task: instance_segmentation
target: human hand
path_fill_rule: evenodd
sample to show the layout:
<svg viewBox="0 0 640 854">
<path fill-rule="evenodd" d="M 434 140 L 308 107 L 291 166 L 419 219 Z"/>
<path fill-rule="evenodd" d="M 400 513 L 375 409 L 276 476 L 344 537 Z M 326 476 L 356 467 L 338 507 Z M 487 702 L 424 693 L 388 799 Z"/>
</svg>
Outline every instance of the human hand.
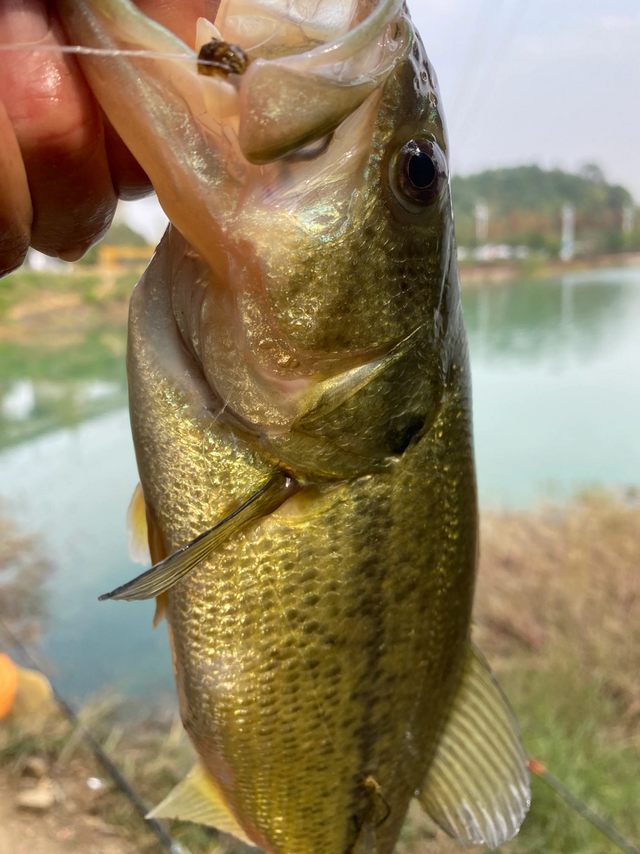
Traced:
<svg viewBox="0 0 640 854">
<path fill-rule="evenodd" d="M 43 253 L 72 261 L 78 259 L 108 230 L 118 198 L 137 199 L 152 191 L 149 180 L 107 120 L 93 96 L 74 57 L 53 51 L 0 51 L 0 277 L 21 265 L 30 244 Z M 0 0 L 0 44 L 36 43 L 43 46 L 66 44 L 63 27 L 46 0 Z M 216 17 L 214 0 L 143 0 L 139 4 L 147 13 L 189 43 L 194 40 L 196 16 Z"/>
</svg>

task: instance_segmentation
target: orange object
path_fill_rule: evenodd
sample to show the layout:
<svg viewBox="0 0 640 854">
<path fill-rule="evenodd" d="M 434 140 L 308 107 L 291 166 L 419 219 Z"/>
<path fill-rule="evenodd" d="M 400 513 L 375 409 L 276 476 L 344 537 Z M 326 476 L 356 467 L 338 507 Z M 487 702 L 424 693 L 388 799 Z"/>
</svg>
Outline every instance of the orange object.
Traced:
<svg viewBox="0 0 640 854">
<path fill-rule="evenodd" d="M 4 654 L 0 654 L 0 720 L 6 716 L 13 706 L 17 690 L 18 682 L 18 671 L 16 666 L 10 658 Z"/>
<path fill-rule="evenodd" d="M 534 759 L 529 759 L 528 765 L 531 772 L 539 777 L 543 777 L 547 772 L 547 770 L 544 765 L 538 761 Z"/>
</svg>

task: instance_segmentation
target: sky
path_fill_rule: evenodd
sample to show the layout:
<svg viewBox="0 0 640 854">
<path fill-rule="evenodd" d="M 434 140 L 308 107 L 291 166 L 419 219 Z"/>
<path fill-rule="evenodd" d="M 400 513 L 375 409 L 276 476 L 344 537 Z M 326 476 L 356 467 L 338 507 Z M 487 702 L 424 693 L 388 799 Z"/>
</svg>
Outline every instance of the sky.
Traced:
<svg viewBox="0 0 640 854">
<path fill-rule="evenodd" d="M 536 162 L 545 167 L 560 167 L 573 171 L 589 161 L 600 165 L 609 180 L 626 186 L 640 203 L 640 0 L 414 0 L 408 0 L 412 16 L 438 74 L 449 131 L 453 171 L 466 174 L 483 168 Z"/>
<path fill-rule="evenodd" d="M 585 163 L 596 162 L 611 182 L 624 184 L 640 204 L 640 0 L 408 0 L 411 13 L 439 78 L 449 133 L 453 173 L 467 174 L 485 168 L 533 163 L 576 171 Z M 127 205 L 120 214 L 151 240 L 156 240 L 164 225 L 152 200 Z"/>
</svg>

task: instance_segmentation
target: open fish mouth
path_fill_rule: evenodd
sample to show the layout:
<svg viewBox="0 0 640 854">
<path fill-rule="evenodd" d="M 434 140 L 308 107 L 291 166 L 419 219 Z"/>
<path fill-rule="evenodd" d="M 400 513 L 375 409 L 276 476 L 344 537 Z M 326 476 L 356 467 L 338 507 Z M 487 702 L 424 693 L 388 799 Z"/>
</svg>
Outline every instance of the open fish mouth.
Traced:
<svg viewBox="0 0 640 854">
<path fill-rule="evenodd" d="M 267 163 L 297 151 L 325 137 L 341 124 L 389 75 L 408 44 L 408 30 L 400 25 L 398 17 L 402 4 L 396 0 L 386 0 L 352 29 L 359 7 L 355 2 L 338 8 L 320 3 L 309 17 L 289 7 L 286 19 L 280 10 L 266 7 L 272 14 L 265 19 L 259 6 L 253 5 L 246 14 L 238 14 L 231 0 L 221 7 L 218 17 L 221 37 L 228 42 L 243 39 L 249 57 L 256 57 L 243 76 L 239 88 L 239 145 L 246 158 L 252 163 Z"/>
<path fill-rule="evenodd" d="M 383 331 L 308 344 L 304 337 L 310 326 L 319 327 L 308 307 L 293 319 L 282 295 L 309 280 L 307 242 L 327 242 L 349 229 L 362 193 L 362 179 L 371 151 L 382 88 L 399 63 L 406 59 L 415 37 L 401 0 L 385 0 L 377 5 L 354 0 L 348 3 L 224 0 L 214 22 L 195 20 L 193 48 L 146 17 L 126 0 L 90 0 L 85 6 L 61 0 L 70 32 L 77 41 L 99 48 L 149 50 L 156 58 L 84 57 L 83 68 L 106 113 L 150 178 L 173 227 L 189 240 L 174 268 L 171 299 L 184 344 L 192 352 L 226 413 L 235 413 L 237 422 L 265 432 L 287 431 L 323 393 L 312 387 L 385 358 L 417 329 L 422 321 L 395 323 Z M 208 75 L 204 48 L 213 40 L 234 49 L 238 44 L 248 61 Z"/>
<path fill-rule="evenodd" d="M 201 18 L 194 25 L 194 49 L 152 21 L 126 0 L 92 0 L 80 8 L 70 0 L 61 0 L 70 31 L 85 45 L 110 49 L 144 49 L 155 55 L 153 59 L 83 57 L 83 67 L 106 112 L 120 129 L 124 140 L 148 174 L 168 217 L 207 262 L 220 270 L 228 250 L 223 237 L 224 226 L 254 191 L 257 180 L 274 201 L 279 194 L 268 179 L 254 168 L 299 152 L 331 134 L 377 90 L 405 55 L 412 41 L 412 31 L 401 0 L 385 0 L 375 7 L 355 0 L 344 4 L 299 2 L 224 0 L 213 23 Z M 198 52 L 212 37 L 239 44 L 250 60 L 243 74 L 206 75 L 198 61 Z M 185 203 L 186 189 L 197 190 L 198 200 Z M 172 161 L 171 175 L 166 170 L 166 161 Z"/>
</svg>

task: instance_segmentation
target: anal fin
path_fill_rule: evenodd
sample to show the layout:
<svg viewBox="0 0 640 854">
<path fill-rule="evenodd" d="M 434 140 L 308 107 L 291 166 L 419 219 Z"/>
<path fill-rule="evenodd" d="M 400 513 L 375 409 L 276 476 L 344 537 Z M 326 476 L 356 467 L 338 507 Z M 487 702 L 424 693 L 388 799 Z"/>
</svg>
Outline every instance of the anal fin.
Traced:
<svg viewBox="0 0 640 854">
<path fill-rule="evenodd" d="M 146 818 L 164 818 L 186 820 L 206 825 L 233 836 L 248 845 L 256 847 L 243 830 L 220 795 L 215 785 L 200 764 L 196 764 L 185 778 L 167 795 L 165 799 L 148 814 Z"/>
<path fill-rule="evenodd" d="M 484 843 L 493 850 L 517 834 L 530 805 L 530 786 L 527 758 L 520 741 L 517 723 L 506 699 L 478 650 L 470 643 L 465 663 L 462 679 L 450 713 L 437 747 L 435 756 L 420 790 L 419 801 L 429 816 L 464 846 Z"/>
</svg>

